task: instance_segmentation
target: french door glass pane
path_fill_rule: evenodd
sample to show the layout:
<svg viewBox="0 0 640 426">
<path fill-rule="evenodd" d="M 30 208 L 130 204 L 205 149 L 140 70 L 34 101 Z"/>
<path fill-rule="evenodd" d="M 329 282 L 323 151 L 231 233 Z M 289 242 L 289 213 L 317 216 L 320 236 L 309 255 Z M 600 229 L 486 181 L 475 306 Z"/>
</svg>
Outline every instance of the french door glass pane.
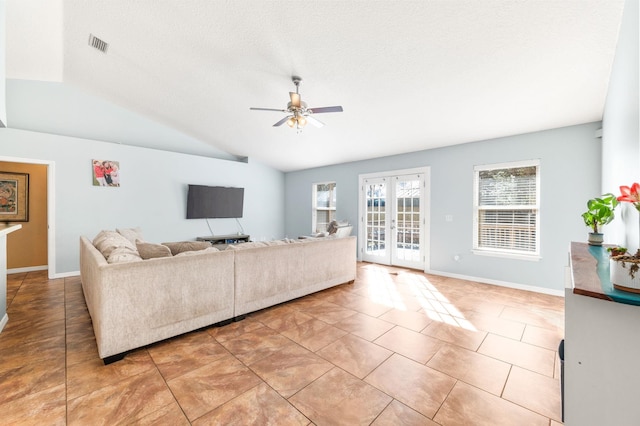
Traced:
<svg viewBox="0 0 640 426">
<path fill-rule="evenodd" d="M 399 260 L 416 261 L 420 261 L 420 223 L 419 219 L 420 215 L 420 180 L 398 180 L 396 184 L 396 198 L 397 202 L 396 225 L 397 234 L 396 251 L 396 256 Z"/>
<path fill-rule="evenodd" d="M 386 256 L 385 238 L 386 216 L 386 183 L 367 184 L 366 193 L 366 206 L 367 211 L 366 216 L 366 252 L 368 255 L 381 256 Z"/>
</svg>

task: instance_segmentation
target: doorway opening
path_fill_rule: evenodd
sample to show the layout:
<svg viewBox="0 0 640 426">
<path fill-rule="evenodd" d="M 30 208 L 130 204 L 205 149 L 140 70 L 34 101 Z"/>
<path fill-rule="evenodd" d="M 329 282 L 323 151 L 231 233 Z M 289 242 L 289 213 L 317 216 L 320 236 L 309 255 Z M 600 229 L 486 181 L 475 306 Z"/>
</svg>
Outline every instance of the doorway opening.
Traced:
<svg viewBox="0 0 640 426">
<path fill-rule="evenodd" d="M 55 170 L 55 163 L 52 161 L 14 157 L 0 156 L 0 162 L 15 163 L 22 163 L 26 165 L 42 165 L 46 166 L 46 204 L 46 243 L 46 265 L 35 265 L 34 267 L 16 268 L 9 268 L 10 273 L 25 272 L 32 270 L 41 270 L 46 266 L 48 273 L 48 279 L 56 278 L 55 263 L 55 201 L 55 186 L 54 182 Z M 30 192 L 32 195 L 35 189 L 34 182 L 30 182 Z M 31 205 L 30 210 L 37 207 L 41 208 L 42 206 Z M 19 235 L 20 230 L 14 235 Z"/>
</svg>

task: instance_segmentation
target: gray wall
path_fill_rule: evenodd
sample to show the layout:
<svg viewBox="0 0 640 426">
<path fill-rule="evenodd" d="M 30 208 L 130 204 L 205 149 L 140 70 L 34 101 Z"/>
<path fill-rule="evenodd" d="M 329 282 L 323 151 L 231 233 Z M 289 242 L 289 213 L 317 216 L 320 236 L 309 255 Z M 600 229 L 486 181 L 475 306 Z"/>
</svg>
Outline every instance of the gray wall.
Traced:
<svg viewBox="0 0 640 426">
<path fill-rule="evenodd" d="M 358 228 L 358 174 L 428 166 L 431 170 L 430 241 L 430 270 L 443 273 L 560 291 L 563 287 L 563 268 L 567 263 L 567 251 L 571 240 L 585 241 L 588 231 L 579 215 L 586 209 L 586 201 L 600 191 L 601 170 L 600 159 L 601 141 L 594 135 L 600 127 L 600 122 L 587 124 L 401 155 L 289 173 L 285 177 L 286 235 L 293 236 L 311 233 L 311 187 L 314 182 L 337 181 L 337 218 L 348 220 Z M 475 255 L 471 254 L 473 229 L 473 165 L 516 161 L 530 159 L 541 159 L 541 260 L 537 262 Z M 453 222 L 445 222 L 445 215 L 453 215 Z M 461 256 L 459 262 L 454 260 L 455 255 Z"/>
<path fill-rule="evenodd" d="M 280 238 L 284 236 L 284 173 L 254 162 L 244 163 L 69 137 L 10 129 L 0 129 L 0 156 L 55 161 L 55 274 L 68 274 L 79 270 L 78 238 L 81 234 L 93 238 L 100 230 L 141 226 L 146 240 L 153 242 L 192 240 L 199 236 L 210 235 L 205 219 L 185 220 L 187 187 L 189 183 L 197 184 L 245 187 L 244 217 L 240 220 L 245 232 L 254 237 Z M 121 188 L 93 187 L 91 159 L 113 160 L 121 162 Z M 239 229 L 234 219 L 209 219 L 215 234 L 236 233 Z"/>
</svg>

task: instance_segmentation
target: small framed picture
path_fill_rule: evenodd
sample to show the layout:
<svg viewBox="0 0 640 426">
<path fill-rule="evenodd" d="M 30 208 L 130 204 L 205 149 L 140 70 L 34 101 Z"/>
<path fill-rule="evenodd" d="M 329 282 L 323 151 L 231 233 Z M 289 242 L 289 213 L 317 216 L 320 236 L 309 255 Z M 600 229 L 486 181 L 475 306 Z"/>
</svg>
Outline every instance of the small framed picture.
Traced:
<svg viewBox="0 0 640 426">
<path fill-rule="evenodd" d="M 24 173 L 0 172 L 0 222 L 29 222 L 28 210 L 29 204 L 29 174 Z"/>
<path fill-rule="evenodd" d="M 93 159 L 92 162 L 93 186 L 115 187 L 120 187 L 120 165 L 118 161 Z"/>
</svg>

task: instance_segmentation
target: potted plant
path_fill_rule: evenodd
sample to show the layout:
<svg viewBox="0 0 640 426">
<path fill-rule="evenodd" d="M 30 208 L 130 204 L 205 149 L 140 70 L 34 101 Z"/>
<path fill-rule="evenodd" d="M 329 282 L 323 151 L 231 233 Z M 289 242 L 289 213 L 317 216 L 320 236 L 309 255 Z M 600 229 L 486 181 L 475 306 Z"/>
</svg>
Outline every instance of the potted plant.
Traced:
<svg viewBox="0 0 640 426">
<path fill-rule="evenodd" d="M 611 246 L 613 247 L 608 247 L 607 250 L 612 258 L 615 257 L 623 255 L 627 252 L 627 248 L 619 246 Z"/>
<path fill-rule="evenodd" d="M 636 293 L 640 293 L 640 274 L 637 273 L 640 271 L 640 249 L 638 249 L 635 254 L 630 254 L 625 252 L 614 255 L 612 249 L 610 260 L 610 280 L 615 289 Z M 640 213 L 640 184 L 634 183 L 630 186 L 620 186 L 621 195 L 617 197 L 617 201 L 631 203 Z"/>
<path fill-rule="evenodd" d="M 614 219 L 614 209 L 618 204 L 618 200 L 615 195 L 611 193 L 607 193 L 598 198 L 594 198 L 587 201 L 587 211 L 582 214 L 585 225 L 591 228 L 593 232 L 590 233 L 588 241 L 590 245 L 602 245 L 603 239 L 603 235 L 600 231 L 600 227 L 609 223 Z"/>
</svg>

